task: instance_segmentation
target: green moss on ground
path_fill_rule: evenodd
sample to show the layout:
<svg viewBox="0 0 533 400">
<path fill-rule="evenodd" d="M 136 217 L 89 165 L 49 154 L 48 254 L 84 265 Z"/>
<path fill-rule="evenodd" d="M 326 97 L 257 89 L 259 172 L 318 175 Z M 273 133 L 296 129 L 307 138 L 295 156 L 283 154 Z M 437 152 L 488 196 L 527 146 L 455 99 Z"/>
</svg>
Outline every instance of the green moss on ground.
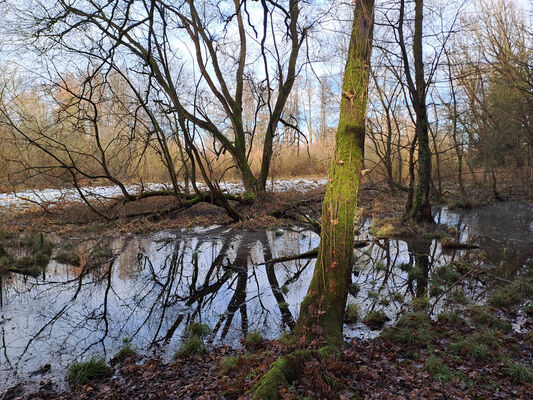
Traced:
<svg viewBox="0 0 533 400">
<path fill-rule="evenodd" d="M 254 387 L 252 391 L 254 394 L 254 399 L 269 400 L 277 400 L 279 397 L 279 387 L 292 383 L 301 373 L 305 361 L 313 357 L 317 357 L 322 356 L 320 352 L 309 350 L 300 350 L 280 358 L 272 364 L 269 370 Z M 323 352 L 329 355 L 332 349 Z"/>
<path fill-rule="evenodd" d="M 370 312 L 363 318 L 362 322 L 373 330 L 381 329 L 385 323 L 386 322 L 390 320 L 387 316 L 384 311 L 380 310 L 374 310 Z"/>
</svg>

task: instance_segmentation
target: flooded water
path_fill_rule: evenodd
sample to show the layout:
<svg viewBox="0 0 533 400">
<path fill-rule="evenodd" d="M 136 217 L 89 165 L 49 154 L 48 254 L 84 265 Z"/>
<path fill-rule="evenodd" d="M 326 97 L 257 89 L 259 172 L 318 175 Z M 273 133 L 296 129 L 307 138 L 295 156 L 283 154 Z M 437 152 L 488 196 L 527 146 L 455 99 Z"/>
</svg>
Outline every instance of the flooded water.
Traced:
<svg viewBox="0 0 533 400">
<path fill-rule="evenodd" d="M 296 228 L 254 232 L 236 231 L 221 226 L 144 235 L 130 235 L 113 239 L 70 238 L 82 260 L 79 267 L 51 261 L 41 276 L 35 278 L 13 273 L 0 276 L 0 390 L 28 377 L 45 364 L 52 364 L 51 375 L 55 383 L 63 382 L 65 368 L 75 359 L 92 354 L 102 354 L 109 358 L 121 347 L 124 339 L 131 339 L 133 346 L 143 354 L 171 355 L 178 347 L 187 324 L 196 321 L 208 324 L 213 332 L 209 338 L 212 343 L 226 343 L 236 346 L 247 332 L 257 331 L 267 338 L 274 338 L 293 326 L 313 272 L 314 259 L 264 264 L 268 260 L 302 253 L 319 246 L 319 237 L 312 232 Z M 459 241 L 478 244 L 479 248 L 468 250 L 442 250 L 439 241 L 421 238 L 405 240 L 379 240 L 355 251 L 354 282 L 348 302 L 358 303 L 361 317 L 371 310 L 383 310 L 393 323 L 401 312 L 409 310 L 414 299 L 426 293 L 432 277 L 440 266 L 462 262 L 489 273 L 462 280 L 455 288 L 462 289 L 471 304 L 484 302 L 494 285 L 533 273 L 533 205 L 523 203 L 498 203 L 476 210 L 455 212 L 442 208 L 435 209 L 435 220 L 457 228 Z M 345 327 L 346 337 L 372 337 L 379 334 L 359 322 Z M 448 308 L 447 293 L 431 295 L 430 304 L 435 314 Z M 366 221 L 357 239 L 372 239 L 367 231 L 371 221 Z"/>
</svg>

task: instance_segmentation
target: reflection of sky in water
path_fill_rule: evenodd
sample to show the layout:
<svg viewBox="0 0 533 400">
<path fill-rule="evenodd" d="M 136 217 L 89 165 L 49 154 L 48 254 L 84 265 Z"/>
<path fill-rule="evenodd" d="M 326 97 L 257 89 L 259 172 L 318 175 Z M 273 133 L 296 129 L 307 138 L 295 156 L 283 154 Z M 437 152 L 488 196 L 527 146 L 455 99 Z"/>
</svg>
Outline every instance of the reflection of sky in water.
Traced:
<svg viewBox="0 0 533 400">
<path fill-rule="evenodd" d="M 262 264 L 265 260 L 302 253 L 318 246 L 319 238 L 315 233 L 295 230 L 251 232 L 232 231 L 227 228 L 212 227 L 178 232 L 162 232 L 150 235 L 122 237 L 107 243 L 116 257 L 115 262 L 92 269 L 79 280 L 82 267 L 73 267 L 51 262 L 46 271 L 46 279 L 24 277 L 14 274 L 1 278 L 0 324 L 2 345 L 0 351 L 0 382 L 12 381 L 14 369 L 26 374 L 50 361 L 56 370 L 67 366 L 74 358 L 86 353 L 105 353 L 108 358 L 117 351 L 124 338 L 132 338 L 135 348 L 148 352 L 159 347 L 150 344 L 164 344 L 167 337 L 169 345 L 162 347 L 172 353 L 178 347 L 185 325 L 192 320 L 207 323 L 215 331 L 211 340 L 236 345 L 243 336 L 243 330 L 258 331 L 268 338 L 275 338 L 295 320 L 313 272 L 314 260 L 302 260 L 280 263 L 268 268 Z M 530 236 L 520 234 L 532 224 L 528 206 L 520 206 L 456 213 L 444 209 L 436 210 L 436 218 L 459 229 L 461 241 L 476 241 L 481 247 L 475 251 L 442 251 L 437 241 L 423 240 L 380 240 L 355 251 L 355 264 L 361 272 L 353 279 L 360 289 L 356 299 L 349 295 L 349 300 L 360 305 L 361 316 L 374 309 L 383 309 L 393 322 L 399 313 L 407 310 L 420 282 L 411 280 L 401 264 L 415 265 L 414 253 L 426 255 L 416 261 L 426 263 L 429 279 L 438 266 L 461 260 L 479 263 L 481 258 L 494 265 L 501 265 L 501 274 L 511 278 L 524 269 L 524 265 L 530 268 L 533 257 Z M 460 285 L 472 302 L 481 303 L 486 297 L 485 284 L 478 280 L 470 280 Z M 346 336 L 372 337 L 378 334 L 360 323 L 345 328 Z M 81 242 L 78 247 L 84 261 L 96 241 Z M 502 234 L 515 241 L 517 246 L 501 245 Z M 357 239 L 369 238 L 367 221 Z M 445 297 L 438 303 L 437 312 L 446 306 Z M 487 227 L 491 222 L 501 226 L 499 231 Z M 513 212 L 512 218 L 499 215 Z"/>
<path fill-rule="evenodd" d="M 169 334 L 171 352 L 177 348 L 185 325 L 190 319 L 207 323 L 213 328 L 220 324 L 215 340 L 235 344 L 243 337 L 241 311 L 246 304 L 245 320 L 249 331 L 258 330 L 268 337 L 275 337 L 285 328 L 263 264 L 265 247 L 269 249 L 268 258 L 284 256 L 306 251 L 318 244 L 318 238 L 315 234 L 286 231 L 282 236 L 273 232 L 247 233 L 218 228 L 209 232 L 177 233 L 160 233 L 149 236 L 116 239 L 110 245 L 117 258 L 113 264 L 95 268 L 81 279 L 77 279 L 82 269 L 51 262 L 46 271 L 46 280 L 24 277 L 14 274 L 3 278 L 0 327 L 4 344 L 0 357 L 2 382 L 11 374 L 10 367 L 19 367 L 24 372 L 29 372 L 48 362 L 65 367 L 77 354 L 97 352 L 112 355 L 119 348 L 124 338 L 132 338 L 136 348 L 147 350 L 152 342 L 161 342 Z M 290 286 L 289 297 L 303 298 L 313 270 L 309 261 L 299 261 L 273 267 L 280 287 L 305 265 L 310 265 Z M 293 316 L 300 304 L 292 303 L 288 306 Z M 232 323 L 227 324 L 227 314 L 234 312 Z M 215 268 L 210 268 L 215 260 L 219 261 Z"/>
<path fill-rule="evenodd" d="M 494 240 L 533 243 L 533 203 L 515 202 L 496 202 L 488 205 L 479 209 L 455 211 L 450 211 L 445 208 L 436 207 L 434 210 L 434 217 L 437 222 L 441 222 L 459 228 L 466 239 L 466 235 L 478 237 L 488 237 Z"/>
</svg>

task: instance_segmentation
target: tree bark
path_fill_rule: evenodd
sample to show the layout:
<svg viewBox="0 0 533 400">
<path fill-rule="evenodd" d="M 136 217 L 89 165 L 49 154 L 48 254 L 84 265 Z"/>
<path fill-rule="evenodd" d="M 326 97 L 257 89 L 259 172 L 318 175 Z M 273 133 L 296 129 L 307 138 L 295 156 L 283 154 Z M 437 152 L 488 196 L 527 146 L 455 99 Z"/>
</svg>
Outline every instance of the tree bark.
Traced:
<svg viewBox="0 0 533 400">
<path fill-rule="evenodd" d="M 416 190 L 413 197 L 409 196 L 406 207 L 406 218 L 421 222 L 433 222 L 431 213 L 430 196 L 431 172 L 431 151 L 429 146 L 428 123 L 426 100 L 427 85 L 425 81 L 424 73 L 423 50 L 423 0 L 415 0 L 415 9 L 414 32 L 412 49 L 414 62 L 414 82 L 412 78 L 403 31 L 405 4 L 405 0 L 401 0 L 399 22 L 398 26 L 399 42 L 401 49 L 406 78 L 411 100 L 416 116 L 415 128 L 418 145 L 418 178 Z"/>
<path fill-rule="evenodd" d="M 344 76 L 339 123 L 336 138 L 335 152 L 329 174 L 329 179 L 323 204 L 321 240 L 313 277 L 306 296 L 302 303 L 295 331 L 296 336 L 307 342 L 317 339 L 324 340 L 327 345 L 340 346 L 343 340 L 342 335 L 343 319 L 348 287 L 350 283 L 353 259 L 354 225 L 359 179 L 363 158 L 368 83 L 373 32 L 374 0 L 362 0 L 356 2 L 349 50 Z"/>
<path fill-rule="evenodd" d="M 415 29 L 413 43 L 413 50 L 415 73 L 416 95 L 415 100 L 416 128 L 416 133 L 418 140 L 418 178 L 417 187 L 412 208 L 407 216 L 419 222 L 423 221 L 433 222 L 431 213 L 430 196 L 431 170 L 431 153 L 429 145 L 428 126 L 428 120 L 426 102 L 426 84 L 424 74 L 423 51 L 422 36 L 423 30 L 423 0 L 415 0 Z"/>
</svg>

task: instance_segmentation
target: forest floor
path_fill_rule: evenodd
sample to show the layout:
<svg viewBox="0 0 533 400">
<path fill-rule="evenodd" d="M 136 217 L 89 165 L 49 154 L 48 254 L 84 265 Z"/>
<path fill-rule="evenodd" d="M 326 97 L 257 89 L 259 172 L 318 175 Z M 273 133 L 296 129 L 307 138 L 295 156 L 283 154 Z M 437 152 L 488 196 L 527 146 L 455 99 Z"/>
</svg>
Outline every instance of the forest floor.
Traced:
<svg viewBox="0 0 533 400">
<path fill-rule="evenodd" d="M 96 212 L 89 210 L 86 205 L 78 201 L 62 200 L 22 210 L 16 208 L 0 209 L 0 221 L 5 231 L 12 232 L 37 232 L 58 234 L 93 233 L 112 235 L 131 233 L 142 233 L 201 226 L 226 225 L 239 229 L 257 229 L 289 225 L 294 223 L 294 219 L 286 218 L 287 214 L 301 213 L 314 218 L 319 218 L 325 189 L 319 185 L 323 181 L 316 177 L 312 179 L 294 179 L 295 185 L 291 190 L 291 181 L 283 181 L 285 190 L 267 193 L 250 205 L 233 203 L 243 218 L 239 223 L 233 223 L 221 207 L 214 206 L 208 202 L 201 202 L 187 209 L 178 209 L 175 198 L 168 196 L 155 196 L 136 201 L 125 202 L 119 199 L 95 203 Z M 390 188 L 378 185 L 367 179 L 363 179 L 359 190 L 358 217 L 379 220 L 400 216 L 404 211 L 407 192 L 402 190 L 391 193 Z M 451 208 L 475 208 L 494 201 L 494 195 L 489 189 L 472 186 L 467 186 L 467 197 L 459 196 L 457 184 L 447 184 L 444 189 L 444 197 L 434 202 L 447 205 Z M 531 188 L 510 186 L 501 189 L 500 194 L 504 200 L 532 200 L 533 192 Z M 302 191 L 303 185 L 297 186 L 300 180 L 314 189 Z"/>
<path fill-rule="evenodd" d="M 410 313 L 401 319 L 396 327 L 388 328 L 378 338 L 371 340 L 352 340 L 345 344 L 338 357 L 323 359 L 311 359 L 301 365 L 299 377 L 294 382 L 287 382 L 279 387 L 279 399 L 533 399 L 532 368 L 533 358 L 532 309 L 529 305 L 526 325 L 528 333 L 515 333 L 505 317 L 516 310 L 503 310 L 490 307 L 474 308 L 462 313 L 448 313 L 433 321 L 426 319 L 423 313 Z M 72 384 L 67 391 L 57 393 L 43 375 L 40 389 L 35 393 L 21 397 L 23 387 L 15 387 L 5 396 L 5 400 L 18 398 L 44 399 L 252 399 L 250 391 L 276 358 L 293 350 L 292 346 L 276 341 L 255 341 L 252 346 L 244 344 L 241 350 L 222 347 L 207 349 L 200 347 L 195 354 L 178 356 L 171 363 L 155 358 L 140 361 L 133 354 L 116 364 L 113 376 L 81 385 Z"/>
</svg>

